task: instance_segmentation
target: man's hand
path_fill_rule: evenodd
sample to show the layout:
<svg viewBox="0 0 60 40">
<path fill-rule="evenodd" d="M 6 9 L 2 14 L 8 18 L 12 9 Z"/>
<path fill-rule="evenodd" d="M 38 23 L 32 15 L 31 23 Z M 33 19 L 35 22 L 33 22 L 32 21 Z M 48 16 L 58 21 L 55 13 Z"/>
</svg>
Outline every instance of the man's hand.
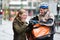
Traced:
<svg viewBox="0 0 60 40">
<path fill-rule="evenodd" d="M 31 20 L 30 23 L 35 24 L 39 22 L 36 20 Z"/>
</svg>

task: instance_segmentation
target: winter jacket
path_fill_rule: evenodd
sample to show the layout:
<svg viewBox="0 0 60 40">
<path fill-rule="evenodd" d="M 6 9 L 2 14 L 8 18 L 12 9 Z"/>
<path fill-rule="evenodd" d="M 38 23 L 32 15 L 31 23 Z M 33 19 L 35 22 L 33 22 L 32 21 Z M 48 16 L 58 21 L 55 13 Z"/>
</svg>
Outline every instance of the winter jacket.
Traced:
<svg viewBox="0 0 60 40">
<path fill-rule="evenodd" d="M 14 40 L 26 40 L 26 35 L 25 35 L 27 24 L 26 22 L 22 22 L 22 21 L 18 19 L 20 18 L 15 18 L 13 22 L 13 28 L 14 36 Z"/>
</svg>

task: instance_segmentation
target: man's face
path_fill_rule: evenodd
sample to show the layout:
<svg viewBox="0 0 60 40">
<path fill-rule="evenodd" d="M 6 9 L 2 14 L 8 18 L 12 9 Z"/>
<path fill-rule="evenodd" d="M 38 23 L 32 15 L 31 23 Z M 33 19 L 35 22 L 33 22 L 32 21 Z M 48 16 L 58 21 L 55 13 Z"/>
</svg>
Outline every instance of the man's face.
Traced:
<svg viewBox="0 0 60 40">
<path fill-rule="evenodd" d="M 45 9 L 40 8 L 40 15 L 44 15 L 45 13 Z"/>
</svg>

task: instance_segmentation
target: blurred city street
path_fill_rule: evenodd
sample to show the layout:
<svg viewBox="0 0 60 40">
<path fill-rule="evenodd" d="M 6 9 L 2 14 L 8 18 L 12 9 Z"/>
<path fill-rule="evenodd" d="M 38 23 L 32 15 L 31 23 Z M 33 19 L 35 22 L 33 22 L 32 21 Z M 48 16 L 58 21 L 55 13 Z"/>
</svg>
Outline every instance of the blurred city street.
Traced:
<svg viewBox="0 0 60 40">
<path fill-rule="evenodd" d="M 13 35 L 12 26 L 12 22 L 8 21 L 2 21 L 2 24 L 0 24 L 0 40 L 13 40 Z"/>
<path fill-rule="evenodd" d="M 48 11 L 54 15 L 55 19 L 55 25 L 56 23 L 55 30 L 56 32 L 54 36 L 54 40 L 60 40 L 60 0 L 37 0 L 39 1 L 35 0 L 0 0 L 0 40 L 13 40 L 14 36 L 13 38 L 14 33 L 13 30 L 13 24 L 12 26 L 13 21 L 12 21 L 18 13 L 20 9 L 24 9 L 28 12 L 25 12 L 29 15 L 28 16 L 26 20 L 28 24 L 29 22 L 29 21 L 32 17 L 37 15 L 40 14 L 39 11 L 40 13 L 39 9 L 40 11 L 39 7 L 40 7 L 42 3 L 47 3 L 48 5 L 48 9 L 49 7 Z M 57 27 L 58 24 L 58 29 Z M 45 8 L 44 7 L 44 9 L 45 9 Z"/>
</svg>

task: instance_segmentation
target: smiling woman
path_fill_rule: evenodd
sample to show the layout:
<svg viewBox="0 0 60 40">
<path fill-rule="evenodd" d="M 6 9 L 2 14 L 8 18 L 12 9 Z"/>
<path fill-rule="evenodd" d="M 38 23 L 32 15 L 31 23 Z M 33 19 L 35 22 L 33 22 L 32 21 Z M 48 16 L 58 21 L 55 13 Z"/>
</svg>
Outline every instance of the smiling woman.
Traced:
<svg viewBox="0 0 60 40">
<path fill-rule="evenodd" d="M 13 26 L 14 36 L 14 40 L 26 40 L 26 35 L 25 34 L 27 26 L 27 23 L 25 21 L 27 17 L 26 11 L 23 9 L 21 9 L 18 13 L 13 22 Z"/>
</svg>

